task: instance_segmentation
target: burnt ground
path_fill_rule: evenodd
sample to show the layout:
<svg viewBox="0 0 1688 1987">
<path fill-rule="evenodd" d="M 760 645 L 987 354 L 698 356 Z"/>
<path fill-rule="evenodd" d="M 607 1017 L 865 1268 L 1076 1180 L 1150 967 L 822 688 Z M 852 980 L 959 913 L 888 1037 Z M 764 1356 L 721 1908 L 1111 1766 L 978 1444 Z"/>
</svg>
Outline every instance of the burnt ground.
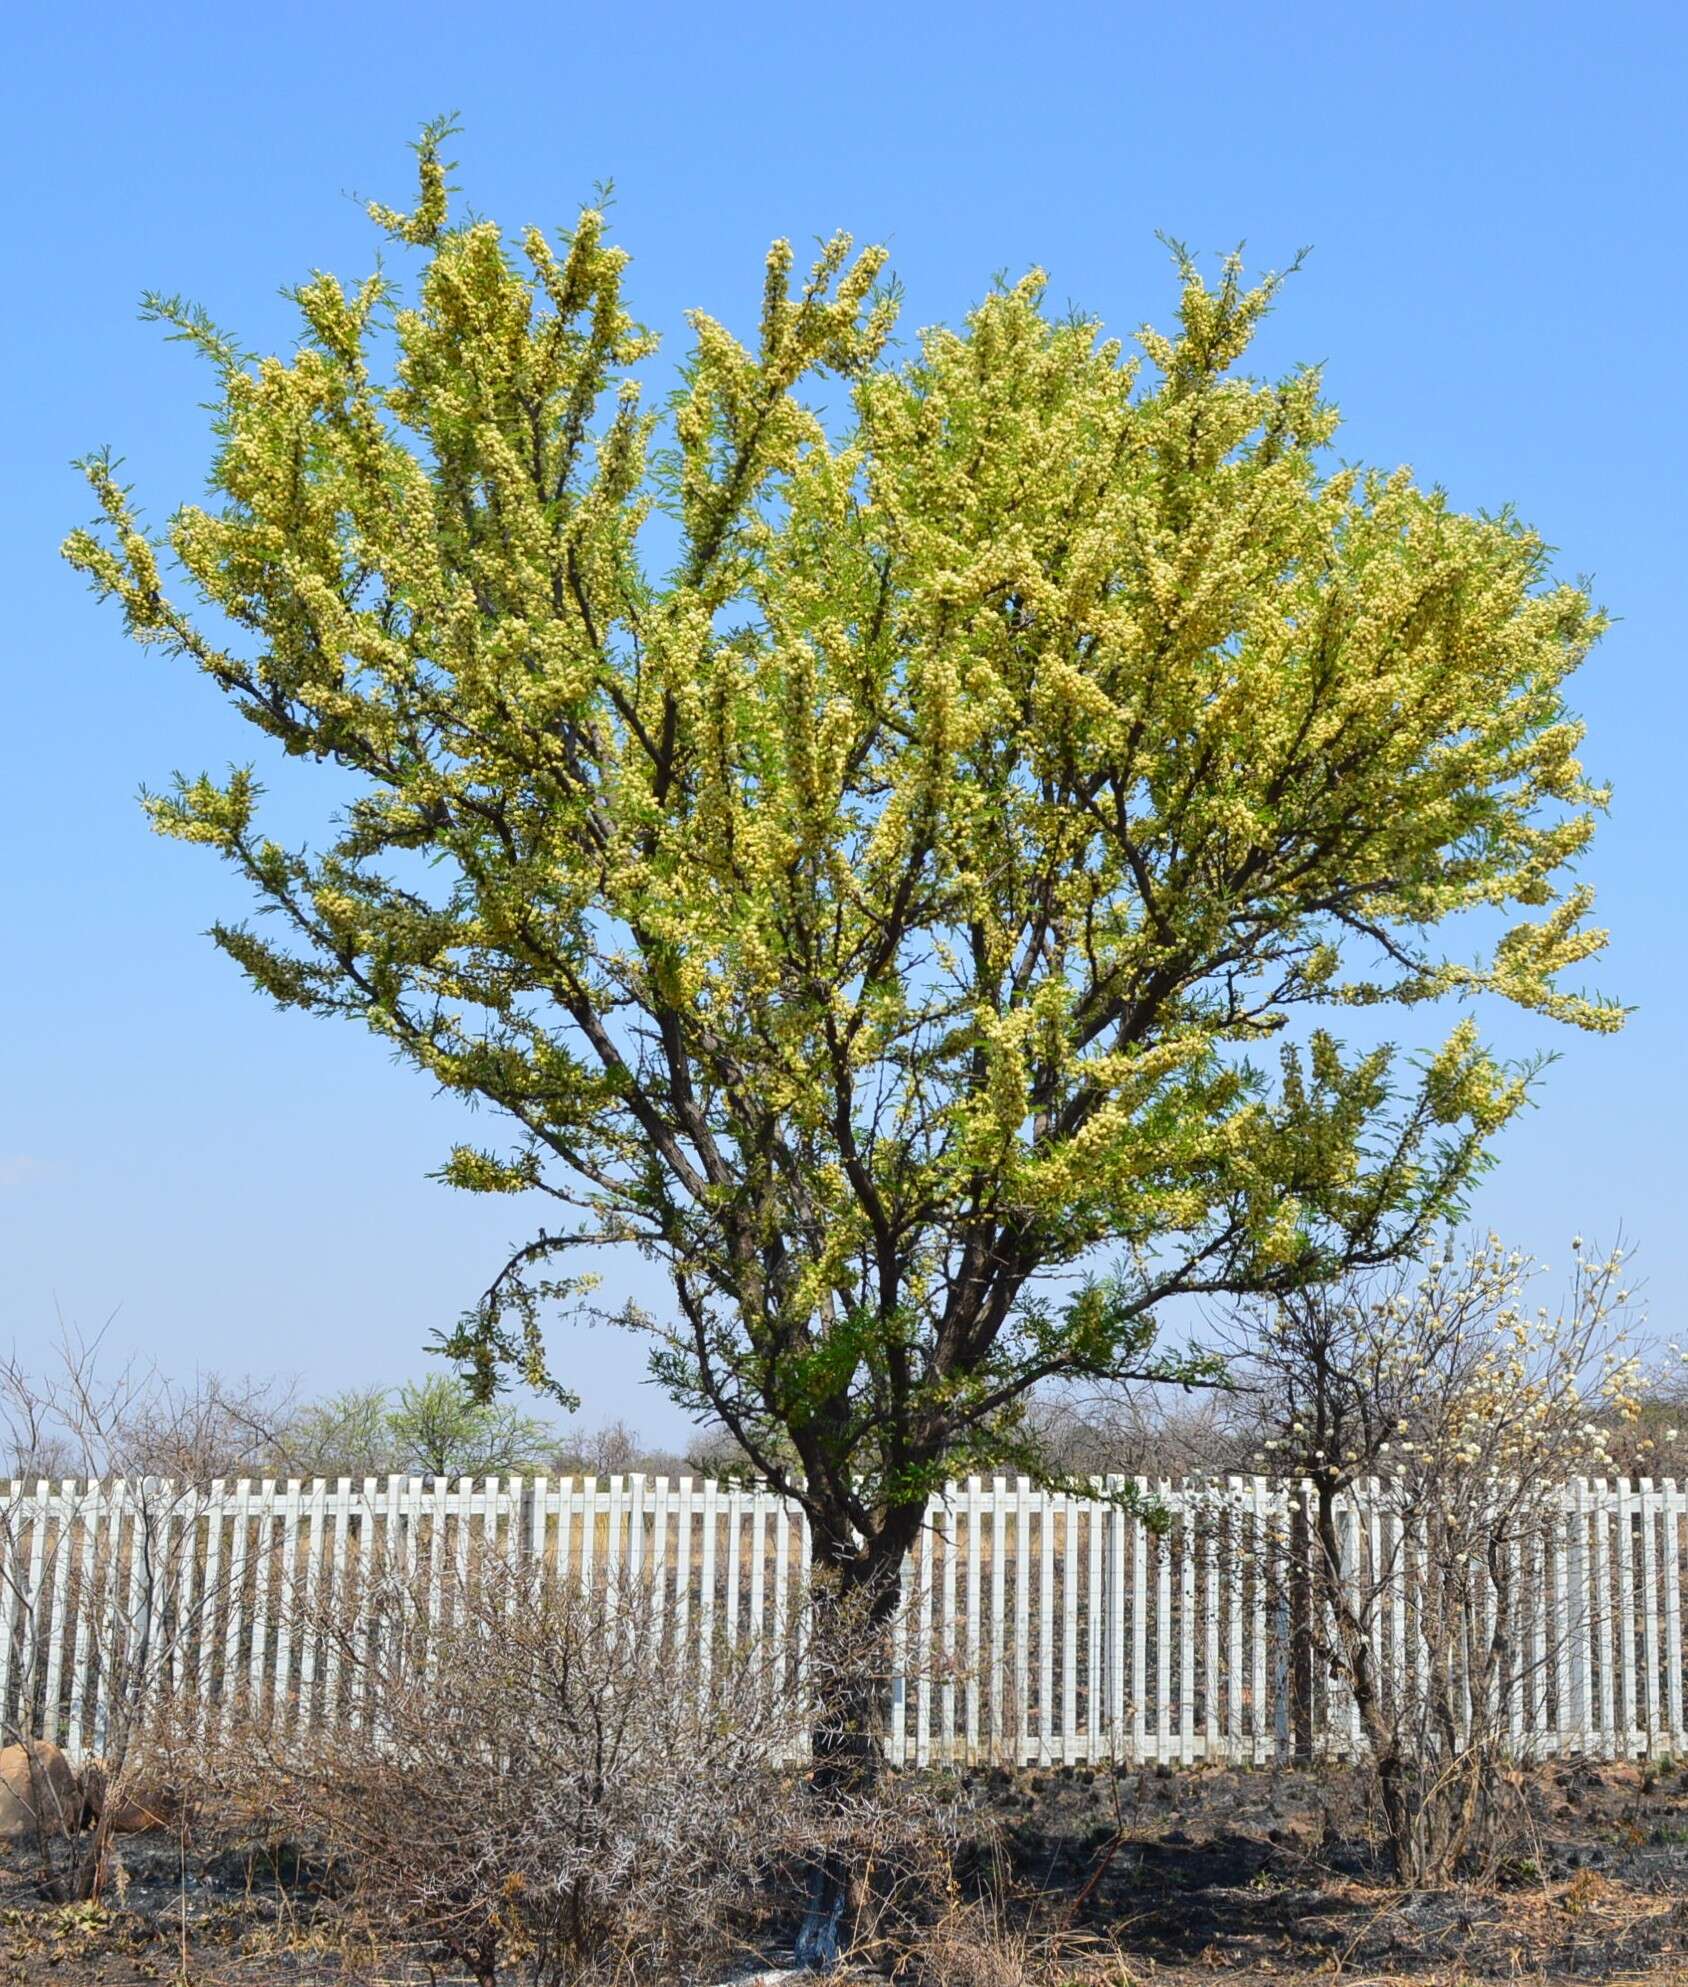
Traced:
<svg viewBox="0 0 1688 1987">
<path fill-rule="evenodd" d="M 1529 1816 L 1497 1881 L 1406 1895 L 1382 1882 L 1354 1777 L 1346 1770 L 1068 1770 L 935 1781 L 931 1790 L 960 1811 L 962 1892 L 989 1892 L 1031 1979 L 1112 1987 L 1249 1987 L 1333 1980 L 1446 1987 L 1491 1980 L 1559 1980 L 1688 1987 L 1688 1768 L 1666 1762 L 1651 1768 L 1572 1765 L 1541 1770 L 1522 1785 Z M 29 1862 L 0 1854 L 0 1987 L 85 1987 L 150 1980 L 218 1987 L 320 1987 L 453 1979 L 420 1956 L 370 1953 L 320 1878 L 288 1851 L 204 1850 L 165 1834 L 124 1839 L 115 1883 L 97 1906 L 43 1903 Z M 960 1952 L 935 1970 L 940 1987 L 1013 1987 L 1015 1970 Z"/>
<path fill-rule="evenodd" d="M 1668 1763 L 1652 1768 L 1568 1764 L 1532 1775 L 1519 1785 L 1528 1816 L 1496 1881 L 1409 1895 L 1387 1884 L 1368 1833 L 1357 1780 L 1348 1769 L 1091 1773 L 1084 1769 L 991 1782 L 974 1793 L 981 1807 L 998 1819 L 1011 1874 L 1035 1921 L 1116 1945 L 1138 1980 L 1398 1979 L 1432 1983 L 1488 1978 L 1688 1981 L 1688 1770 Z"/>
</svg>

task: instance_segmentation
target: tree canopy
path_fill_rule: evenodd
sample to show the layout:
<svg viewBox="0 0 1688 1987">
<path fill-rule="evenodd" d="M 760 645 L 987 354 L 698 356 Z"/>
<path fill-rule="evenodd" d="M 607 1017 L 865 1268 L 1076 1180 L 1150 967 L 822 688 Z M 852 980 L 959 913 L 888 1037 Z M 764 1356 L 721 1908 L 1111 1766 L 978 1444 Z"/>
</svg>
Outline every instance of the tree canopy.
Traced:
<svg viewBox="0 0 1688 1987">
<path fill-rule="evenodd" d="M 160 831 L 212 847 L 246 875 L 268 923 L 216 927 L 215 941 L 277 1003 L 359 1020 L 445 1089 L 498 1107 L 512 1140 L 452 1153 L 443 1177 L 474 1192 L 546 1194 L 557 1211 L 528 1236 L 448 1342 L 486 1386 L 507 1361 L 542 1381 L 547 1306 L 584 1300 L 583 1251 L 631 1243 L 667 1267 L 675 1306 L 655 1319 L 658 1373 L 683 1402 L 718 1416 L 777 1485 L 799 1484 L 823 1554 L 902 1551 L 916 1504 L 944 1472 L 1017 1456 L 1018 1406 L 1041 1380 L 1186 1370 L 1153 1351 L 1155 1308 L 1177 1294 L 1275 1291 L 1399 1255 L 1453 1208 L 1531 1077 L 1487 1050 L 1468 1011 L 1422 1059 L 1339 1040 L 1341 1011 L 1491 995 L 1586 1029 L 1616 1028 L 1620 1010 L 1561 981 L 1603 944 L 1574 871 L 1602 804 L 1562 689 L 1603 626 L 1585 588 L 1554 582 L 1543 542 L 1510 513 L 1466 515 L 1410 475 L 1339 466 L 1318 372 L 1256 380 L 1238 366 L 1280 286 L 1226 261 L 1211 281 L 1180 251 L 1176 326 L 1131 356 L 1087 317 L 1050 311 L 1041 272 L 993 288 L 963 322 L 898 343 L 884 251 L 834 237 L 800 278 L 787 242 L 770 249 L 754 339 L 702 313 L 667 412 L 644 411 L 640 379 L 655 346 L 623 301 L 624 255 L 593 208 L 561 240 L 451 219 L 440 129 L 424 137 L 417 208 L 372 215 L 420 264 L 414 288 L 315 274 L 295 291 L 303 337 L 291 355 L 250 358 L 195 308 L 157 297 L 150 309 L 209 359 L 218 380 L 212 503 L 185 505 L 155 543 L 107 456 L 86 462 L 102 518 L 65 548 L 141 640 L 194 663 L 281 750 L 342 768 L 349 803 L 312 847 L 268 838 L 253 769 L 183 779 L 146 802 Z"/>
</svg>

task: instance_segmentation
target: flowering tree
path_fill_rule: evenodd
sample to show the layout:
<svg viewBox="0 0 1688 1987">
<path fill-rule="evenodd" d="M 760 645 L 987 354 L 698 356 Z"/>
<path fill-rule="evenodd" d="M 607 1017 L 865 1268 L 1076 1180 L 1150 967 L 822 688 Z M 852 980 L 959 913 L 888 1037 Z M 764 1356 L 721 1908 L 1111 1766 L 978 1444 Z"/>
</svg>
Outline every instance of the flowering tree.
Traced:
<svg viewBox="0 0 1688 1987">
<path fill-rule="evenodd" d="M 1402 1881 L 1430 1882 L 1492 1855 L 1500 1838 L 1502 1775 L 1516 1693 L 1540 1690 L 1569 1638 L 1589 1635 L 1588 1619 L 1547 1607 L 1548 1542 L 1568 1478 L 1603 1471 L 1642 1407 L 1641 1359 L 1626 1343 L 1622 1249 L 1592 1257 L 1577 1240 L 1569 1289 L 1556 1311 L 1527 1302 L 1537 1266 L 1490 1236 L 1459 1258 L 1438 1251 L 1369 1279 L 1294 1293 L 1247 1320 L 1237 1342 L 1236 1379 L 1254 1390 L 1266 1427 L 1261 1460 L 1308 1486 L 1308 1586 L 1300 1623 L 1320 1661 L 1351 1693 L 1376 1781 L 1390 1860 Z"/>
<path fill-rule="evenodd" d="M 1585 885 L 1562 886 L 1600 808 L 1561 689 L 1602 626 L 1584 591 L 1550 582 L 1542 543 L 1509 515 L 1464 515 L 1410 478 L 1327 466 L 1336 419 L 1310 370 L 1267 384 L 1235 369 L 1278 289 L 1227 265 L 1212 285 L 1182 256 L 1177 329 L 1140 334 L 1147 374 L 1088 319 L 1051 315 L 1035 272 L 895 356 L 883 253 L 834 238 L 804 279 L 776 242 L 751 343 L 699 312 L 668 430 L 641 411 L 637 370 L 653 348 L 623 303 L 624 257 L 589 210 L 563 242 L 450 221 L 440 131 L 429 132 L 414 213 L 372 212 L 421 262 L 416 294 L 317 274 L 296 290 L 303 339 L 292 356 L 248 359 L 197 310 L 160 298 L 151 307 L 217 376 L 216 507 L 185 506 L 169 528 L 177 591 L 107 457 L 86 464 L 103 520 L 65 548 L 141 640 L 196 665 L 273 744 L 345 775 L 346 811 L 317 847 L 285 848 L 264 834 L 253 772 L 186 779 L 147 802 L 159 830 L 213 848 L 246 876 L 271 927 L 218 926 L 215 940 L 273 1000 L 362 1023 L 443 1088 L 498 1107 L 514 1144 L 454 1152 L 443 1177 L 473 1192 L 546 1195 L 557 1215 L 529 1233 L 446 1344 L 486 1389 L 508 1363 L 544 1383 L 543 1310 L 584 1291 L 574 1258 L 631 1243 L 667 1268 L 673 1315 L 649 1319 L 660 1378 L 809 1510 L 817 1556 L 848 1584 L 885 1589 L 945 1472 L 1023 1455 L 1020 1404 L 1046 1379 L 1190 1372 L 1153 1351 L 1155 1308 L 1176 1294 L 1281 1290 L 1397 1255 L 1445 1215 L 1527 1087 L 1463 1019 L 1419 1067 L 1312 1026 L 1272 1069 L 1255 1055 L 1298 1015 L 1488 993 L 1585 1028 L 1615 1028 L 1619 1011 L 1559 983 L 1600 946 Z M 1473 908 L 1528 910 L 1473 964 L 1438 948 L 1443 921 Z M 646 526 L 663 511 L 676 549 L 659 569 Z"/>
</svg>

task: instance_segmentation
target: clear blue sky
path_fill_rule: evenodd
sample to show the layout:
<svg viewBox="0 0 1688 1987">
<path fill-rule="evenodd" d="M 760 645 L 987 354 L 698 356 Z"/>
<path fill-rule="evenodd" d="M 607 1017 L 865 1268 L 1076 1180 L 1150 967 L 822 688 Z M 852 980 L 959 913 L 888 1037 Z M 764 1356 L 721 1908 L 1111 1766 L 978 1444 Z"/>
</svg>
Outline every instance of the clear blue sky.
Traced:
<svg viewBox="0 0 1688 1987">
<path fill-rule="evenodd" d="M 463 1121 L 362 1034 L 268 1009 L 199 934 L 242 898 L 201 852 L 151 839 L 134 804 L 138 784 L 252 755 L 254 742 L 199 677 L 128 647 L 55 555 L 87 506 L 68 459 L 110 441 L 157 517 L 198 489 L 206 457 L 201 378 L 134 313 L 143 287 L 186 291 L 257 347 L 291 336 L 277 287 L 320 265 L 360 273 L 374 245 L 352 193 L 404 202 L 412 185 L 407 142 L 427 115 L 457 108 L 464 197 L 508 225 L 565 222 L 598 180 L 613 177 L 636 307 L 678 348 L 686 305 L 741 319 L 755 307 L 766 241 L 845 228 L 890 242 L 915 324 L 959 316 L 995 272 L 1043 263 L 1053 287 L 1125 331 L 1169 312 L 1174 287 L 1155 229 L 1268 266 L 1315 246 L 1263 339 L 1262 363 L 1325 360 L 1348 456 L 1413 466 L 1469 507 L 1514 502 L 1622 619 L 1578 682 L 1591 766 L 1617 789 L 1589 866 L 1615 939 L 1597 981 L 1639 1009 L 1615 1042 L 1491 1016 L 1504 1047 L 1563 1049 L 1475 1213 L 1557 1264 L 1572 1230 L 1638 1240 L 1658 1327 L 1688 1324 L 1688 1222 L 1683 1221 L 1685 628 L 1688 593 L 1684 120 L 1688 43 L 1678 6 L 1071 6 L 767 7 L 366 5 L 21 7 L 0 45 L 7 138 L 5 577 L 4 975 L 0 977 L 0 1342 L 44 1343 L 58 1305 L 175 1368 L 288 1369 L 323 1387 L 417 1372 L 423 1340 L 478 1290 L 518 1216 L 426 1181 Z M 664 1434 L 678 1418 L 647 1386 L 637 1345 L 600 1332 L 562 1353 L 593 1419 L 621 1412 Z"/>
</svg>

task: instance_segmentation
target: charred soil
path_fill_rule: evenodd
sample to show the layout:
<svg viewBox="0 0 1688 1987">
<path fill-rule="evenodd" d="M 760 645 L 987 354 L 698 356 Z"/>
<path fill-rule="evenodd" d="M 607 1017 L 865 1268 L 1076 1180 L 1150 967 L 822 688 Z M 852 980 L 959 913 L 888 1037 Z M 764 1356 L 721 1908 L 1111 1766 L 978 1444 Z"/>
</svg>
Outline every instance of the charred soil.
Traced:
<svg viewBox="0 0 1688 1987">
<path fill-rule="evenodd" d="M 1132 1987 L 1348 1980 L 1436 1987 L 1493 1979 L 1688 1983 L 1688 1768 L 1669 1761 L 1644 1766 L 1550 1765 L 1520 1779 L 1522 1821 L 1510 1857 L 1493 1880 L 1419 1893 L 1391 1888 L 1380 1868 L 1357 1777 L 1349 1770 L 1054 1769 L 1031 1773 L 979 1772 L 936 1784 L 960 1842 L 948 1901 L 933 1900 L 935 1928 L 960 1906 L 972 1945 L 945 1929 L 904 1956 L 900 1977 L 950 1987 L 1053 1981 Z M 216 1843 L 203 1828 L 181 1838 L 163 1831 L 123 1839 L 105 1893 L 88 1905 L 43 1900 L 38 1858 L 15 1847 L 0 1860 L 0 1987 L 168 1981 L 203 1987 L 327 1987 L 327 1983 L 453 1981 L 427 1950 L 372 1950 L 329 1872 L 293 1846 Z M 745 1972 L 786 1963 L 777 1922 L 747 1929 Z M 991 1927 L 992 1951 L 979 1951 L 981 1925 Z"/>
</svg>

